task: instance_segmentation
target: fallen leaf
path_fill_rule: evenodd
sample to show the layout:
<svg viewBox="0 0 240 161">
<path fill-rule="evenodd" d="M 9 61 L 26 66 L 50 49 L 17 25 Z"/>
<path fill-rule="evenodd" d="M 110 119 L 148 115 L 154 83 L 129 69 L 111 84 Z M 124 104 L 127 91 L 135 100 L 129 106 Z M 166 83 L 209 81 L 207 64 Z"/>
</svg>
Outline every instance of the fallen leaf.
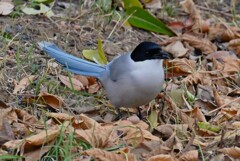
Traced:
<svg viewBox="0 0 240 161">
<path fill-rule="evenodd" d="M 195 48 L 199 49 L 205 54 L 209 54 L 213 52 L 217 51 L 217 49 L 216 45 L 212 43 L 209 39 L 205 38 L 196 37 L 196 36 L 188 34 L 183 34 L 183 35 L 179 37 L 184 41 L 188 42 L 189 44 L 190 45 Z"/>
<path fill-rule="evenodd" d="M 7 142 L 2 145 L 3 148 L 9 150 L 15 150 L 19 149 L 22 144 L 23 144 L 24 140 L 20 139 L 18 140 L 11 140 Z"/>
<path fill-rule="evenodd" d="M 34 15 L 43 14 L 48 17 L 50 17 L 54 16 L 54 15 L 53 11 L 49 7 L 42 3 L 39 4 L 40 9 L 39 10 L 32 8 L 26 7 L 22 8 L 22 10 L 25 14 L 30 15 Z"/>
<path fill-rule="evenodd" d="M 75 75 L 74 78 L 75 78 L 81 82 L 84 87 L 88 87 L 89 85 L 89 81 L 87 77 L 85 76 L 79 75 Z"/>
<path fill-rule="evenodd" d="M 125 153 L 121 154 L 117 154 L 113 152 L 110 152 L 103 150 L 95 148 L 94 148 L 84 151 L 84 154 L 88 155 L 100 161 L 127 161 L 125 160 L 132 161 L 137 161 L 137 160 L 134 154 L 129 153 L 127 154 Z"/>
<path fill-rule="evenodd" d="M 186 76 L 195 72 L 196 70 L 196 62 L 193 60 L 189 60 L 185 58 L 181 59 L 177 59 L 166 61 L 164 62 L 164 66 L 167 70 L 166 72 L 167 78 L 169 78 L 179 76 Z"/>
<path fill-rule="evenodd" d="M 89 144 L 93 147 L 100 148 L 106 148 L 113 145 L 113 143 L 111 141 L 111 135 L 113 131 L 113 127 L 111 126 L 104 127 L 100 126 L 96 126 L 86 130 L 78 129 L 75 130 L 75 133 L 76 137 L 81 139 L 82 140 L 83 140 Z"/>
<path fill-rule="evenodd" d="M 219 149 L 219 151 L 230 156 L 234 158 L 240 158 L 240 148 L 238 147 L 228 147 L 230 148 L 225 148 Z"/>
<path fill-rule="evenodd" d="M 43 100 L 44 101 L 43 103 L 48 105 L 54 109 L 56 110 L 64 106 L 65 106 L 65 104 L 61 98 L 55 95 L 44 92 L 43 92 L 39 94 L 39 98 Z"/>
<path fill-rule="evenodd" d="M 84 87 L 82 83 L 80 81 L 73 77 L 69 78 L 71 77 L 67 77 L 63 75 L 60 75 L 58 76 L 62 83 L 68 87 L 68 88 L 73 89 L 77 91 L 79 91 L 83 89 L 84 89 Z"/>
<path fill-rule="evenodd" d="M 35 75 L 30 75 L 32 76 L 25 77 L 21 80 L 20 81 L 15 87 L 13 91 L 13 94 L 16 94 L 20 91 L 24 90 L 36 77 Z"/>
<path fill-rule="evenodd" d="M 182 57 L 186 55 L 188 51 L 188 49 L 186 49 L 183 45 L 181 41 L 176 41 L 174 42 L 173 42 L 165 47 L 164 50 L 172 54 L 174 54 L 172 55 L 176 58 Z"/>
<path fill-rule="evenodd" d="M 151 133 L 153 130 L 154 129 L 157 127 L 158 123 L 158 115 L 159 111 L 151 109 L 151 113 L 150 114 L 147 118 L 148 121 L 150 125 L 151 130 L 150 128 Z"/>
<path fill-rule="evenodd" d="M 21 147 L 24 152 L 25 153 L 30 152 L 34 149 L 40 146 L 45 145 L 50 142 L 54 141 L 58 136 L 60 132 L 60 128 L 56 126 L 53 126 L 53 127 L 43 130 L 42 130 L 37 134 L 30 136 L 26 138 L 25 139 Z"/>
<path fill-rule="evenodd" d="M 55 113 L 47 112 L 46 115 L 48 117 L 54 118 L 54 119 L 62 121 L 72 121 L 74 118 L 75 117 L 65 113 Z"/>
<path fill-rule="evenodd" d="M 164 154 L 159 154 L 161 155 L 156 155 L 149 158 L 147 161 L 176 161 L 178 160 L 174 158 L 170 155 Z"/>
<path fill-rule="evenodd" d="M 14 9 L 14 5 L 12 3 L 8 2 L 0 2 L 0 15 L 9 15 L 13 10 Z"/>
<path fill-rule="evenodd" d="M 196 7 L 196 6 L 192 0 L 183 0 L 185 1 L 181 1 L 180 4 L 184 10 L 185 12 L 189 13 L 190 17 L 192 18 L 194 23 L 192 24 L 194 24 L 191 29 L 192 31 L 193 32 L 198 33 L 207 32 L 209 30 L 209 26 L 207 22 L 203 21 L 202 16 L 201 18 L 200 12 Z"/>
<path fill-rule="evenodd" d="M 193 150 L 186 152 L 181 155 L 179 159 L 181 161 L 198 161 L 199 159 L 198 155 L 198 151 L 196 150 Z"/>
<path fill-rule="evenodd" d="M 88 91 L 88 93 L 93 94 L 97 92 L 97 90 L 98 92 L 101 86 L 97 83 L 94 84 L 89 86 Z"/>
</svg>

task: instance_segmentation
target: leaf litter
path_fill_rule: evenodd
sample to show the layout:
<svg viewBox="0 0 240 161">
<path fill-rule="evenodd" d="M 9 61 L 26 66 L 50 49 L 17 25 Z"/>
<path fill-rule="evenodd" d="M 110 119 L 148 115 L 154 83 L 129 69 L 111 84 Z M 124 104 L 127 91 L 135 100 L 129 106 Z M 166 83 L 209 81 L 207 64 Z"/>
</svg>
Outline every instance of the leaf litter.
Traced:
<svg viewBox="0 0 240 161">
<path fill-rule="evenodd" d="M 26 61 L 27 68 L 23 67 L 20 71 L 16 68 L 18 61 L 10 61 L 10 55 L 17 52 L 16 41 L 9 42 L 6 54 L 9 58 L 5 60 L 4 55 L 0 55 L 1 60 L 9 72 L 0 79 L 6 80 L 2 85 L 1 91 L 7 91 L 9 99 L 0 100 L 1 117 L 0 122 L 0 142 L 5 154 L 15 154 L 23 157 L 27 160 L 36 160 L 50 154 L 57 145 L 66 146 L 72 135 L 73 140 L 69 145 L 69 152 L 74 154 L 72 160 L 77 160 L 81 156 L 89 159 L 94 158 L 100 160 L 152 160 L 178 160 L 183 161 L 208 160 L 239 159 L 239 124 L 240 90 L 239 28 L 219 19 L 206 19 L 202 17 L 203 13 L 198 9 L 199 5 L 190 0 L 185 0 L 180 3 L 187 16 L 185 21 L 171 19 L 169 24 L 170 28 L 176 28 L 174 37 L 169 37 L 154 35 L 151 40 L 160 44 L 174 56 L 173 60 L 165 61 L 167 81 L 165 87 L 165 92 L 161 93 L 153 104 L 141 107 L 143 115 L 146 120 L 140 120 L 136 115 L 130 116 L 126 113 L 132 114 L 135 110 L 130 109 L 125 111 L 123 120 L 113 121 L 113 117 L 103 118 L 111 115 L 115 111 L 106 100 L 99 83 L 93 78 L 76 75 L 69 75 L 66 71 L 56 70 L 57 64 L 50 65 L 38 50 L 34 51 L 34 56 L 39 56 L 35 59 Z M 96 53 L 90 53 L 89 58 L 98 62 L 106 63 L 106 59 L 102 57 L 103 48 L 109 59 L 112 54 L 132 49 L 138 42 L 149 39 L 149 33 L 130 28 L 131 32 L 123 26 L 119 27 L 110 37 L 106 43 L 105 41 L 109 35 L 92 27 L 91 21 L 95 19 L 91 17 L 88 25 L 81 26 L 77 20 L 90 15 L 87 10 L 91 2 L 84 3 L 84 8 L 79 17 L 74 17 L 77 12 L 72 12 L 73 20 L 69 18 L 69 23 L 52 19 L 47 22 L 45 17 L 37 16 L 45 23 L 39 22 L 39 30 L 44 31 L 44 36 L 36 30 L 34 19 L 29 18 L 26 22 L 33 26 L 25 36 L 16 39 L 24 42 L 25 50 L 32 48 L 28 45 L 31 40 L 29 33 L 36 32 L 36 41 L 46 39 L 46 35 L 56 37 L 51 40 L 57 40 L 58 44 L 75 55 L 87 48 Z M 54 11 L 57 15 L 59 8 L 49 8 L 36 10 L 32 8 L 28 14 L 45 14 Z M 79 113 L 71 109 L 84 107 L 86 102 L 94 101 L 95 108 L 91 110 L 85 110 L 85 114 Z M 106 26 L 106 31 L 115 27 L 98 18 L 94 26 Z M 3 32 L 16 35 L 14 28 L 4 28 Z M 102 54 L 96 56 L 97 48 Z M 64 156 L 58 156 L 58 160 L 63 160 Z M 56 25 L 53 30 L 50 26 L 54 24 Z M 99 44 L 99 40 L 103 40 L 103 44 Z M 119 41 L 125 47 L 120 47 Z M 30 66 L 35 63 L 40 66 Z M 150 1 L 154 3 L 159 4 L 159 2 Z M 46 16 L 52 18 L 52 14 Z M 44 29 L 47 25 L 49 30 Z M 81 94 L 85 95 L 84 99 Z"/>
</svg>

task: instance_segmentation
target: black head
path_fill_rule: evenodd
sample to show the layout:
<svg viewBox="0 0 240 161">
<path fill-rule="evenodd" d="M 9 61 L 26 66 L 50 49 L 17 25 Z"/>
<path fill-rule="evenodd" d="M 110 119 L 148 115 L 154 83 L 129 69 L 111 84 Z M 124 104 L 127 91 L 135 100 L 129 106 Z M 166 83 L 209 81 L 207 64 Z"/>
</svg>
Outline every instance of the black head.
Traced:
<svg viewBox="0 0 240 161">
<path fill-rule="evenodd" d="M 131 57 L 135 62 L 148 60 L 157 59 L 167 59 L 171 58 L 171 55 L 168 53 L 163 51 L 161 47 L 159 45 L 152 42 L 142 42 L 137 46 L 131 54 Z"/>
</svg>

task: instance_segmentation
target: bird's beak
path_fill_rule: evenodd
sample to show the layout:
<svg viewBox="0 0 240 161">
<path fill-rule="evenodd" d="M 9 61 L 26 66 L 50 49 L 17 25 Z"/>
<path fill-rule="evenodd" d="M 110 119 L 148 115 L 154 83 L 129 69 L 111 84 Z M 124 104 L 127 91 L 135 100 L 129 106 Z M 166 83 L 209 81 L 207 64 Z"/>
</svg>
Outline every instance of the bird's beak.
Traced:
<svg viewBox="0 0 240 161">
<path fill-rule="evenodd" d="M 154 56 L 158 59 L 173 59 L 174 58 L 173 55 L 165 51 L 161 50 L 159 50 L 158 54 L 157 54 Z"/>
</svg>

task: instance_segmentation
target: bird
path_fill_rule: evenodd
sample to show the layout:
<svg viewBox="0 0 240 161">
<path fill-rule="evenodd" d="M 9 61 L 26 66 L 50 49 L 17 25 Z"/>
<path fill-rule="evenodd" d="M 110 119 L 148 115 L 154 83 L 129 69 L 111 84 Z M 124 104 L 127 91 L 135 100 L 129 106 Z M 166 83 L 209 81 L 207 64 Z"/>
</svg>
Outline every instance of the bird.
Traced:
<svg viewBox="0 0 240 161">
<path fill-rule="evenodd" d="M 164 75 L 163 60 L 171 58 L 171 54 L 163 50 L 161 46 L 153 42 L 144 41 L 137 45 L 135 49 L 131 52 L 118 56 L 108 63 L 109 64 L 103 65 L 97 64 L 80 58 L 69 54 L 65 52 L 52 42 L 43 41 L 38 43 L 41 49 L 56 60 L 58 62 L 67 70 L 75 74 L 80 74 L 80 75 L 96 77 L 101 83 L 106 92 L 107 97 L 110 101 L 110 102 L 116 109 L 119 117 L 121 117 L 120 107 L 138 107 L 144 105 L 148 103 L 155 98 L 162 89 L 164 82 Z"/>
</svg>

